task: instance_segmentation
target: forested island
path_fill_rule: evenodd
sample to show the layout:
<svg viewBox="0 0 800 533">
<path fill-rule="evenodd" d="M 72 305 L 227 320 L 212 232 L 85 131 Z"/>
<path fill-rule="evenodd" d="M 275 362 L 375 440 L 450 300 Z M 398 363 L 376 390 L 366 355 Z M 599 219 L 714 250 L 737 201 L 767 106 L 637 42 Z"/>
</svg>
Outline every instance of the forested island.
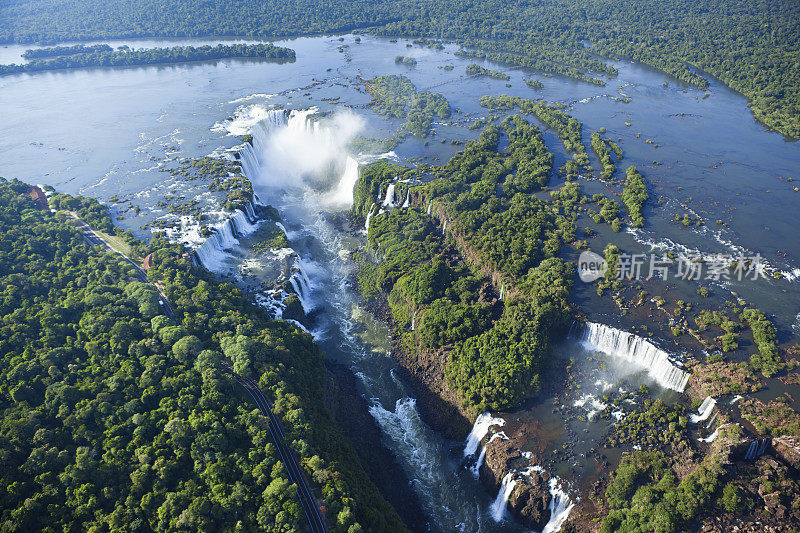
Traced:
<svg viewBox="0 0 800 533">
<path fill-rule="evenodd" d="M 510 76 L 500 71 L 487 69 L 476 64 L 471 64 L 466 67 L 466 74 L 476 77 L 490 77 L 492 78 L 506 81 L 510 79 Z"/>
<path fill-rule="evenodd" d="M 29 61 L 23 64 L 0 65 L 0 75 L 51 70 L 71 69 L 89 67 L 112 67 L 178 63 L 196 61 L 206 61 L 230 58 L 249 59 L 261 59 L 277 61 L 295 61 L 295 52 L 289 48 L 279 47 L 269 43 L 262 44 L 243 44 L 208 46 L 179 46 L 167 48 L 132 49 L 126 46 L 114 50 L 106 45 L 86 47 L 80 45 L 69 47 L 56 47 L 27 50 L 24 55 Z"/>
</svg>

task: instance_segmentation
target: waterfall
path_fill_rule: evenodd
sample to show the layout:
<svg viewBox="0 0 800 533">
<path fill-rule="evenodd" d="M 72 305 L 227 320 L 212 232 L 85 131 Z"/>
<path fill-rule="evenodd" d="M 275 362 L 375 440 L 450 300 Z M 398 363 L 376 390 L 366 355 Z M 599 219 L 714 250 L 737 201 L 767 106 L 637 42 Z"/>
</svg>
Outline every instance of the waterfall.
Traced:
<svg viewBox="0 0 800 533">
<path fill-rule="evenodd" d="M 501 285 L 501 288 L 499 298 L 502 301 L 504 298 L 505 294 L 505 290 L 504 285 Z"/>
<path fill-rule="evenodd" d="M 239 243 L 238 238 L 251 234 L 257 229 L 258 224 L 253 205 L 249 202 L 245 206 L 246 212 L 252 214 L 252 221 L 245 212 L 237 209 L 229 219 L 214 227 L 214 233 L 203 242 L 195 251 L 199 262 L 209 271 L 217 272 L 222 269 L 224 261 L 228 255 L 226 251 Z"/>
<path fill-rule="evenodd" d="M 245 213 L 249 221 L 255 223 L 258 219 L 254 209 L 253 202 L 247 202 L 245 206 Z M 254 201 L 255 199 L 255 193 L 254 195 Z"/>
<path fill-rule="evenodd" d="M 476 462 L 470 469 L 474 476 L 477 477 L 479 476 L 479 471 L 484 461 L 488 446 L 492 442 L 497 439 L 509 440 L 507 436 L 504 432 L 500 431 L 492 435 L 492 436 L 486 444 L 487 445 L 482 446 L 481 451 Z"/>
<path fill-rule="evenodd" d="M 705 438 L 702 438 L 698 439 L 702 442 L 707 443 L 712 443 L 716 440 L 719 435 L 719 428 L 717 428 L 712 434 Z"/>
<path fill-rule="evenodd" d="M 222 268 L 224 261 L 227 256 L 225 250 L 229 249 L 238 243 L 234 231 L 232 223 L 228 220 L 218 225 L 214 228 L 214 232 L 196 251 L 198 259 L 205 268 L 211 271 L 217 271 Z"/>
<path fill-rule="evenodd" d="M 505 475 L 502 481 L 500 489 L 496 498 L 492 504 L 490 510 L 492 518 L 496 522 L 502 521 L 505 515 L 508 500 L 516 485 L 517 481 L 514 477 L 515 472 L 511 471 Z"/>
<path fill-rule="evenodd" d="M 370 220 L 374 213 L 373 206 L 374 208 L 374 203 L 370 208 L 367 216 L 365 222 L 365 230 L 368 231 L 369 229 Z"/>
<path fill-rule="evenodd" d="M 478 449 L 478 447 L 492 425 L 504 426 L 505 420 L 501 418 L 494 418 L 488 411 L 479 415 L 476 419 L 472 429 L 465 442 L 464 457 L 468 457 L 474 455 Z"/>
<path fill-rule="evenodd" d="M 765 438 L 763 439 L 756 439 L 752 441 L 745 455 L 745 460 L 754 460 L 756 459 L 765 453 L 769 438 Z"/>
<path fill-rule="evenodd" d="M 301 259 L 296 257 L 293 269 L 293 274 L 289 280 L 300 301 L 303 310 L 307 314 L 314 310 L 316 305 L 312 297 L 312 284 L 306 272 Z"/>
<path fill-rule="evenodd" d="M 479 476 L 480 467 L 481 467 L 485 459 L 487 448 L 486 446 L 483 446 L 477 460 L 473 466 L 470 470 L 475 477 Z"/>
<path fill-rule="evenodd" d="M 753 441 L 752 441 L 745 455 L 745 460 L 749 460 L 750 458 L 754 456 L 755 451 L 757 447 L 757 441 L 755 440 Z"/>
<path fill-rule="evenodd" d="M 394 207 L 395 199 L 395 183 L 390 183 L 387 188 L 384 200 L 383 201 L 383 206 L 388 208 Z"/>
<path fill-rule="evenodd" d="M 690 421 L 695 424 L 706 420 L 711 414 L 716 404 L 716 400 L 710 396 L 707 396 L 704 400 L 700 406 L 697 415 L 694 414 L 690 415 Z"/>
<path fill-rule="evenodd" d="M 252 145 L 246 142 L 239 152 L 241 159 L 244 175 L 250 178 L 257 176 L 262 162 L 259 154 L 264 154 L 264 143 L 273 130 L 287 125 L 288 116 L 286 110 L 273 110 L 267 111 L 263 119 L 256 123 L 249 129 L 252 136 Z"/>
<path fill-rule="evenodd" d="M 411 331 L 415 331 L 415 320 L 417 313 L 418 310 L 416 308 L 412 316 L 411 327 Z"/>
<path fill-rule="evenodd" d="M 575 504 L 571 501 L 567 493 L 560 489 L 557 477 L 552 477 L 549 482 L 551 498 L 549 506 L 551 514 L 548 522 L 541 533 L 551 533 L 559 531 L 564 522 L 568 517 Z"/>
<path fill-rule="evenodd" d="M 409 207 L 410 205 L 410 189 L 408 189 L 404 203 L 402 204 L 402 208 L 404 209 Z"/>
<path fill-rule="evenodd" d="M 442 227 L 443 234 L 447 235 L 446 234 L 447 226 L 447 220 L 445 219 L 443 223 L 443 229 Z"/>
<path fill-rule="evenodd" d="M 642 368 L 647 369 L 649 375 L 663 387 L 679 392 L 683 392 L 688 382 L 689 373 L 676 366 L 667 353 L 661 350 L 648 341 L 636 335 L 611 327 L 602 324 L 587 322 L 583 329 L 580 339 L 585 348 L 602 352 L 608 355 L 626 360 Z"/>
<path fill-rule="evenodd" d="M 359 164 L 357 160 L 349 156 L 346 157 L 344 170 L 335 188 L 328 194 L 324 198 L 324 205 L 336 208 L 349 207 L 353 201 L 353 192 L 359 177 Z"/>
<path fill-rule="evenodd" d="M 431 214 L 432 201 L 430 200 L 429 200 L 426 213 L 429 215 Z"/>
<path fill-rule="evenodd" d="M 237 209 L 229 220 L 233 228 L 234 234 L 238 237 L 242 237 L 251 234 L 257 229 L 258 225 L 251 222 L 245 212 Z"/>
</svg>

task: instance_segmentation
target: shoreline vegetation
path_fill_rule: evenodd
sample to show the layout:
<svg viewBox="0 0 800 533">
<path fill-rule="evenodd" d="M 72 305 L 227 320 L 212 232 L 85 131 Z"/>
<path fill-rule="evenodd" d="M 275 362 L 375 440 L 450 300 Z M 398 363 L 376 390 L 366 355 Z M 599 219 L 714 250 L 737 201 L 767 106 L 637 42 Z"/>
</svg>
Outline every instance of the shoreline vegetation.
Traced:
<svg viewBox="0 0 800 533">
<path fill-rule="evenodd" d="M 114 50 L 109 45 L 54 47 L 28 50 L 22 55 L 30 61 L 23 64 L 0 65 L 0 76 L 5 75 L 42 71 L 72 69 L 91 67 L 117 67 L 168 64 L 225 59 L 259 59 L 283 62 L 293 62 L 296 58 L 294 50 L 283 47 L 278 47 L 270 43 L 249 45 L 241 44 L 209 46 L 179 46 L 168 48 L 133 49 L 125 45 Z"/>
</svg>

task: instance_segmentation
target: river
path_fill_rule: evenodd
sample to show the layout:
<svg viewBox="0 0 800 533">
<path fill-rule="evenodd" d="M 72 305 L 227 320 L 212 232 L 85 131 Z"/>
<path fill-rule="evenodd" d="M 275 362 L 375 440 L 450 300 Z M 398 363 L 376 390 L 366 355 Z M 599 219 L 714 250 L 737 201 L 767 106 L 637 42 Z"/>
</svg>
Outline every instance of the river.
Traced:
<svg viewBox="0 0 800 533">
<path fill-rule="evenodd" d="M 224 154 L 241 147 L 241 135 L 251 133 L 257 137 L 245 170 L 261 200 L 278 208 L 303 274 L 303 302 L 313 318 L 310 329 L 331 360 L 348 365 L 358 377 L 360 388 L 384 434 L 385 445 L 395 454 L 419 496 L 433 531 L 513 531 L 521 528 L 507 518 L 498 524 L 492 517 L 492 501 L 463 462 L 464 441 L 447 441 L 421 421 L 412 393 L 399 377 L 389 351 L 389 330 L 362 309 L 348 277 L 353 267 L 346 255 L 363 244 L 363 237 L 340 221 L 358 165 L 372 158 L 345 152 L 352 136 L 389 137 L 400 124 L 371 112 L 363 81 L 376 75 L 403 74 L 419 86 L 443 94 L 459 112 L 449 124 L 437 124 L 430 144 L 412 137 L 387 156 L 401 163 L 444 163 L 459 147 L 448 141 L 466 141 L 478 135 L 465 126 L 487 112 L 478 105 L 478 96 L 507 94 L 564 103 L 569 113 L 583 122 L 585 135 L 604 126 L 626 152 L 620 167 L 636 164 L 665 205 L 648 211 L 646 229 L 633 235 L 600 229 L 601 237 L 631 252 L 650 252 L 652 244 L 701 250 L 706 253 L 757 252 L 786 276 L 782 279 L 721 283 L 713 298 L 726 299 L 732 290 L 775 318 L 783 340 L 795 335 L 800 307 L 800 286 L 789 273 L 800 266 L 800 241 L 794 234 L 800 220 L 800 193 L 792 189 L 800 178 L 800 148 L 754 122 L 742 97 L 712 81 L 709 97 L 650 69 L 625 61 L 612 62 L 620 73 L 603 88 L 491 64 L 511 76 L 510 82 L 464 76 L 469 61 L 454 57 L 452 46 L 437 50 L 399 41 L 351 36 L 294 39 L 276 44 L 296 49 L 298 61 L 288 64 L 233 60 L 175 65 L 37 73 L 0 77 L 0 175 L 95 197 L 110 204 L 118 224 L 143 238 L 150 235 L 147 224 L 170 215 L 169 207 L 197 198 L 203 211 L 220 222 L 227 216 L 219 208 L 220 193 L 209 192 L 207 183 L 169 174 L 180 158 Z M 257 231 L 226 253 L 213 269 L 256 295 L 274 255 L 259 249 Z M 591 296 L 591 286 L 579 286 L 575 297 L 592 317 L 610 320 L 610 310 Z M 670 221 L 686 205 L 707 221 L 705 227 L 688 229 Z M 161 41 L 115 41 L 137 47 L 225 42 L 202 40 Z M 545 140 L 560 166 L 567 157 L 554 132 L 546 131 Z M 24 47 L 0 47 L 1 62 L 17 62 Z M 332 115 L 316 130 L 302 117 L 313 112 Z M 522 77 L 538 77 L 545 87 L 535 92 L 525 85 Z M 395 64 L 397 54 L 416 57 L 416 67 Z M 589 193 L 608 190 L 599 182 L 581 182 Z M 274 121 L 274 109 L 286 109 L 286 124 Z M 697 285 L 684 282 L 674 289 L 691 294 Z M 186 243 L 200 245 L 200 236 L 187 232 Z M 629 104 L 612 98 L 628 96 Z"/>
</svg>

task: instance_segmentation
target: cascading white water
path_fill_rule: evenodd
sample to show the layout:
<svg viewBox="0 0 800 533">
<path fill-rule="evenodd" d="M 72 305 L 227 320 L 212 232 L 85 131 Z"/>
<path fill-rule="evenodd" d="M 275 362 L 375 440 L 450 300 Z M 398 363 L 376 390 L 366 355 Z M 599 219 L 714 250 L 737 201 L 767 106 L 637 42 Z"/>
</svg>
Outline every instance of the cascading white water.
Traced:
<svg viewBox="0 0 800 533">
<path fill-rule="evenodd" d="M 307 314 L 314 310 L 316 305 L 312 295 L 312 287 L 310 279 L 307 273 L 303 262 L 299 257 L 296 257 L 293 269 L 293 274 L 289 280 L 300 301 L 303 311 Z"/>
<path fill-rule="evenodd" d="M 249 221 L 254 223 L 256 222 L 258 217 L 257 216 L 254 209 L 253 204 L 252 202 L 247 202 L 245 205 L 246 214 Z M 254 198 L 255 200 L 255 196 L 254 194 Z"/>
<path fill-rule="evenodd" d="M 608 355 L 626 360 L 648 371 L 649 375 L 662 386 L 679 392 L 683 392 L 689 380 L 689 373 L 683 370 L 674 364 L 668 353 L 658 348 L 648 341 L 634 334 L 598 323 L 586 322 L 580 337 L 581 342 L 587 349 L 599 351 Z"/>
<path fill-rule="evenodd" d="M 694 414 L 690 415 L 690 421 L 694 424 L 704 421 L 710 416 L 713 411 L 716 404 L 716 400 L 710 396 L 707 396 L 701 404 L 698 410 L 698 414 Z"/>
<path fill-rule="evenodd" d="M 755 441 L 752 441 L 745 455 L 745 460 L 749 460 L 753 457 L 755 456 L 755 452 L 758 446 L 757 440 L 753 440 Z"/>
<path fill-rule="evenodd" d="M 586 394 L 573 402 L 573 406 L 583 408 L 587 413 L 587 420 L 594 420 L 597 414 L 607 408 L 607 405 L 598 399 L 592 394 Z"/>
<path fill-rule="evenodd" d="M 214 233 L 203 242 L 195 251 L 199 261 L 208 271 L 218 272 L 223 268 L 225 260 L 228 256 L 226 251 L 239 243 L 238 238 L 251 234 L 258 228 L 258 222 L 252 222 L 244 212 L 237 209 L 229 219 L 214 227 Z M 253 220 L 257 219 L 252 205 L 248 202 L 245 209 L 252 214 Z"/>
<path fill-rule="evenodd" d="M 478 478 L 480 469 L 485 459 L 485 456 L 487 452 L 487 448 L 494 440 L 499 439 L 508 440 L 507 436 L 504 432 L 500 431 L 492 435 L 486 444 L 487 445 L 482 446 L 481 451 L 476 462 L 470 469 L 474 476 Z"/>
<path fill-rule="evenodd" d="M 496 425 L 501 426 L 505 425 L 505 420 L 501 418 L 492 416 L 488 411 L 479 415 L 476 419 L 472 429 L 465 442 L 464 457 L 472 456 L 476 453 L 481 442 L 489 430 L 490 426 Z"/>
<path fill-rule="evenodd" d="M 717 428 L 714 432 L 707 437 L 703 438 L 700 438 L 699 440 L 706 443 L 712 443 L 716 440 L 719 435 L 719 428 Z"/>
<path fill-rule="evenodd" d="M 347 156 L 345 160 L 345 164 L 343 172 L 334 189 L 330 192 L 325 194 L 322 200 L 323 205 L 333 208 L 341 208 L 350 206 L 353 199 L 353 192 L 357 181 L 359 177 L 359 164 L 357 160 L 352 157 Z"/>
<path fill-rule="evenodd" d="M 251 222 L 243 211 L 237 209 L 229 220 L 234 233 L 238 237 L 242 237 L 251 234 L 257 229 L 258 225 Z"/>
<path fill-rule="evenodd" d="M 371 217 L 374 215 L 374 211 L 372 207 L 370 207 L 370 209 L 366 218 L 365 223 L 365 230 L 368 231 Z"/>
<path fill-rule="evenodd" d="M 490 509 L 491 516 L 495 522 L 500 522 L 505 518 L 507 503 L 517 483 L 517 479 L 515 477 L 515 472 L 511 471 L 504 476 L 497 496 Z"/>
<path fill-rule="evenodd" d="M 752 441 L 745 455 L 745 460 L 754 460 L 764 454 L 769 440 L 767 437 L 763 439 L 756 439 Z"/>
<path fill-rule="evenodd" d="M 394 207 L 395 199 L 395 183 L 390 183 L 387 187 L 386 193 L 383 202 L 383 206 L 389 208 Z"/>
<path fill-rule="evenodd" d="M 557 477 L 552 477 L 549 482 L 551 498 L 549 506 L 551 514 L 548 522 L 541 533 L 553 533 L 560 530 L 564 522 L 568 517 L 575 504 L 571 501 L 567 493 L 562 490 L 559 486 Z"/>
<path fill-rule="evenodd" d="M 410 195 L 411 197 L 410 189 L 409 189 L 406 195 L 406 197 L 404 203 L 402 204 L 402 208 L 404 209 L 409 207 L 410 205 Z"/>
<path fill-rule="evenodd" d="M 375 356 L 374 347 L 364 343 L 359 323 L 351 315 L 355 300 L 348 282 L 352 270 L 340 253 L 348 243 L 326 216 L 330 206 L 325 196 L 350 187 L 331 187 L 331 179 L 325 182 L 324 177 L 351 175 L 357 177 L 357 164 L 343 162 L 344 144 L 338 143 L 337 164 L 324 166 L 317 178 L 293 170 L 290 164 L 304 157 L 320 159 L 316 144 L 325 134 L 322 127 L 311 127 L 312 135 L 302 134 L 288 139 L 285 130 L 299 131 L 300 122 L 306 129 L 306 116 L 301 119 L 295 113 L 289 115 L 286 125 L 268 136 L 254 131 L 253 144 L 259 153 L 254 165 L 245 173 L 261 196 L 279 209 L 290 227 L 304 229 L 291 232 L 291 241 L 295 250 L 304 250 L 299 256 L 304 258 L 298 269 L 292 269 L 298 297 L 310 294 L 304 285 L 310 276 L 318 314 L 315 335 L 326 349 L 353 360 L 352 370 L 362 381 L 368 398 L 372 399 L 370 413 L 381 429 L 387 445 L 396 455 L 430 520 L 437 530 L 447 531 L 492 530 L 487 512 L 486 495 L 465 470 L 454 470 L 450 461 L 451 446 L 423 422 L 408 389 L 386 370 L 388 358 Z M 368 210 L 369 218 L 399 204 L 400 199 L 396 188 L 390 205 L 384 207 L 385 193 Z M 303 169 L 312 174 L 317 170 L 308 163 Z M 305 269 L 310 265 L 326 270 L 322 272 Z M 352 202 L 352 189 L 347 191 L 348 202 Z M 410 195 L 406 193 L 406 204 L 410 205 Z M 504 530 L 513 525 L 506 523 L 501 526 Z M 346 171 L 340 174 L 343 163 Z M 390 374 L 394 381 L 385 378 Z"/>
</svg>

